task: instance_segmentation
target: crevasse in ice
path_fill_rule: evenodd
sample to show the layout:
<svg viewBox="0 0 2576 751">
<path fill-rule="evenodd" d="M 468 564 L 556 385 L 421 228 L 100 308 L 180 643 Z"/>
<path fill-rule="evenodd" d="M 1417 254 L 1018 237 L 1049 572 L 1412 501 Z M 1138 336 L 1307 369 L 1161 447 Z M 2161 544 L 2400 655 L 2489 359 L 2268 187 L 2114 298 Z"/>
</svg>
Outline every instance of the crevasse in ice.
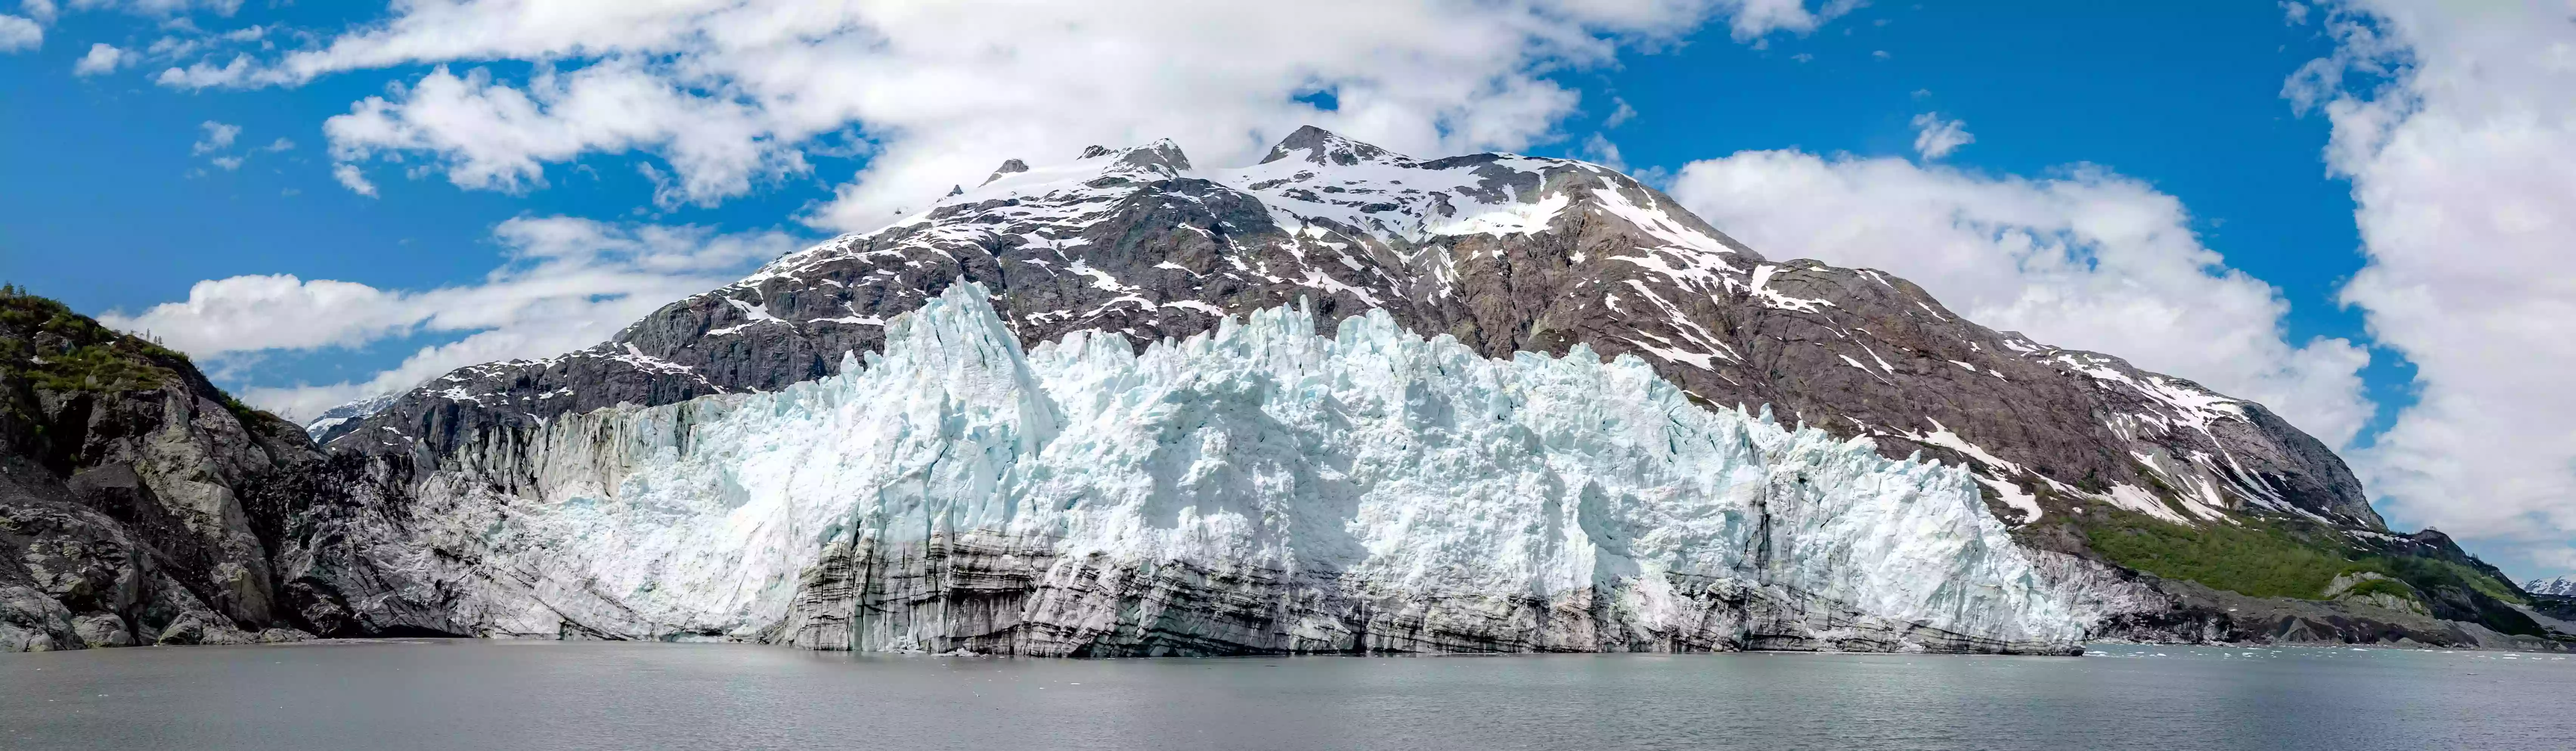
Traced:
<svg viewBox="0 0 2576 751">
<path fill-rule="evenodd" d="M 535 487 L 486 500 L 501 506 L 475 541 L 493 632 L 716 636 L 848 649 L 965 649 L 1052 654 L 1133 654 L 1251 651 L 1783 648 L 2066 650 L 2094 614 L 2045 580 L 2034 554 L 2014 545 L 1962 469 L 1880 457 L 1868 443 L 1693 403 L 1631 355 L 1604 362 L 1588 349 L 1491 361 L 1444 336 L 1425 341 L 1378 312 L 1345 320 L 1326 338 L 1302 309 L 1261 310 L 1211 333 L 1134 350 L 1121 336 L 1077 334 L 1024 352 L 974 284 L 960 283 L 917 311 L 892 319 L 884 352 L 787 390 L 558 417 L 528 447 Z"/>
</svg>

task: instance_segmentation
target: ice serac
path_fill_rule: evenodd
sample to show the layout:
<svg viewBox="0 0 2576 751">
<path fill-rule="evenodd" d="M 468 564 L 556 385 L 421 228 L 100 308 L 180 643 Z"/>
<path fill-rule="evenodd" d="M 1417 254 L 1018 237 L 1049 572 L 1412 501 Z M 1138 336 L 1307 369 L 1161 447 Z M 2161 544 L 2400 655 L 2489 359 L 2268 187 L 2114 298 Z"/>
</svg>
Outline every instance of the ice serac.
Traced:
<svg viewBox="0 0 2576 751">
<path fill-rule="evenodd" d="M 499 512 L 448 531 L 446 557 L 474 562 L 464 586 L 489 593 L 484 628 L 499 633 L 760 639 L 822 649 L 953 651 L 1037 655 L 1793 649 L 2067 652 L 2092 614 L 2053 585 L 1986 509 L 1968 472 L 1934 463 L 1881 458 L 1870 443 L 1695 404 L 1632 355 L 1604 362 L 1587 348 L 1492 361 L 1444 336 L 1425 341 L 1380 312 L 1346 319 L 1333 337 L 1318 336 L 1311 311 L 1277 307 L 1138 353 L 1119 337 L 1077 333 L 1026 353 L 971 282 L 889 322 L 884 353 L 777 392 L 563 416 L 535 437 L 524 488 L 463 481 L 445 488 Z"/>
</svg>

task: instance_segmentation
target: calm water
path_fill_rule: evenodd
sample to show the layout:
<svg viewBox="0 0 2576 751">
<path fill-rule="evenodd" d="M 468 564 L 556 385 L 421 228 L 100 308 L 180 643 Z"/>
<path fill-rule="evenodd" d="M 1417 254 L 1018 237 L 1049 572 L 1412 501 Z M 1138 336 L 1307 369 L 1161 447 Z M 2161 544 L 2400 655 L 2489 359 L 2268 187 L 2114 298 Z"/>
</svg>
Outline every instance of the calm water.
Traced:
<svg viewBox="0 0 2576 751">
<path fill-rule="evenodd" d="M 865 657 L 747 646 L 532 642 L 392 641 L 245 647 L 147 648 L 0 656 L 0 748 L 346 748 L 1457 749 L 2289 749 L 2576 748 L 2576 662 L 2554 656 L 2341 649 L 2201 649 L 2107 645 L 2085 658 L 1747 654 L 1484 657 L 1075 660 Z"/>
</svg>

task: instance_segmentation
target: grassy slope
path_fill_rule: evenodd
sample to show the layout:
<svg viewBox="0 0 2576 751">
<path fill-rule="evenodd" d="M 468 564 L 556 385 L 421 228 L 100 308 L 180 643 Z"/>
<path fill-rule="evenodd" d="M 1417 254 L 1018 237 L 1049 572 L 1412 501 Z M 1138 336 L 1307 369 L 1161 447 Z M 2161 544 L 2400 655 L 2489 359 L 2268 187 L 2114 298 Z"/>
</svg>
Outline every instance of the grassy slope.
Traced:
<svg viewBox="0 0 2576 751">
<path fill-rule="evenodd" d="M 172 381 L 193 382 L 220 396 L 223 405 L 247 426 L 281 419 L 250 407 L 206 383 L 186 356 L 145 339 L 114 331 L 54 300 L 23 293 L 13 286 L 0 287 L 0 383 L 21 383 L 35 390 L 62 393 L 118 393 L 159 388 Z M 14 399 L 0 399 L 0 408 L 16 412 L 23 407 Z"/>
<path fill-rule="evenodd" d="M 2337 575 L 2376 572 L 2394 581 L 2367 582 L 2350 589 L 2347 596 L 2384 593 L 2429 604 L 2427 593 L 2470 592 L 2507 603 L 2528 604 L 2530 599 L 2511 583 L 2468 562 L 2449 560 L 2396 546 L 2375 546 L 2308 519 L 2250 513 L 2240 514 L 2241 525 L 2213 524 L 2189 528 L 2116 508 L 2094 507 L 2081 516 L 2080 530 L 2092 550 L 2117 564 L 2166 578 L 2186 580 L 2251 596 L 2319 600 Z M 2528 619 L 2489 616 L 2473 618 L 2498 631 L 2540 635 Z"/>
</svg>

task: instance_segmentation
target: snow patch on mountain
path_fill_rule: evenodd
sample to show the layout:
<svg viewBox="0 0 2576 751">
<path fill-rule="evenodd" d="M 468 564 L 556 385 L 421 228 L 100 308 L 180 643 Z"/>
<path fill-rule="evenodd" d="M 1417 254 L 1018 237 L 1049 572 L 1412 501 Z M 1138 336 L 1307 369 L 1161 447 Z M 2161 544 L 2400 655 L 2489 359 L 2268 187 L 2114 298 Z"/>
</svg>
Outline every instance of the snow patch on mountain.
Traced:
<svg viewBox="0 0 2576 751">
<path fill-rule="evenodd" d="M 331 408 L 321 413 L 302 427 L 309 435 L 318 441 L 333 428 L 351 421 L 362 419 L 384 409 L 400 397 L 400 393 L 388 393 L 361 398 Z"/>
<path fill-rule="evenodd" d="M 2524 583 L 2523 588 L 2526 592 L 2533 594 L 2567 597 L 2576 597 L 2576 577 L 2562 576 L 2545 579 L 2534 579 Z"/>
</svg>

